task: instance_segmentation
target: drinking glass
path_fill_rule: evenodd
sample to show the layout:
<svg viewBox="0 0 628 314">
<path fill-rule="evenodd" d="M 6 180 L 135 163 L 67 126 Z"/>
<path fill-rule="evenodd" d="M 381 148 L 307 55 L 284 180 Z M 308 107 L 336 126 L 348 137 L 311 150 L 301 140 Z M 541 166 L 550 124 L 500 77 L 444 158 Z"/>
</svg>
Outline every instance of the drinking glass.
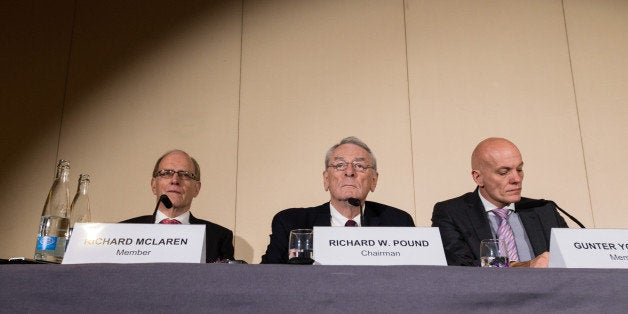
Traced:
<svg viewBox="0 0 628 314">
<path fill-rule="evenodd" d="M 295 229 L 290 232 L 289 243 L 289 259 L 288 263 L 293 264 L 313 264 L 314 261 L 312 257 L 313 247 L 313 234 L 312 229 Z"/>
<path fill-rule="evenodd" d="M 480 247 L 480 251 L 481 267 L 508 267 L 509 263 L 507 248 L 503 240 L 495 239 L 486 239 L 481 241 Z"/>
</svg>

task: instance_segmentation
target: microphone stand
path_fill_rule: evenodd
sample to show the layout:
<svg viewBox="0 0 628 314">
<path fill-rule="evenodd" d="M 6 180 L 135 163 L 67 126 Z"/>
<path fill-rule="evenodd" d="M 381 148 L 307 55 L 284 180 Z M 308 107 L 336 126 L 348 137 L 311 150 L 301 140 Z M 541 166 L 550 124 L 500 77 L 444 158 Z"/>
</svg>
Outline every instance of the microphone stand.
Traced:
<svg viewBox="0 0 628 314">
<path fill-rule="evenodd" d="M 573 216 L 558 206 L 555 202 L 550 200 L 541 199 L 535 200 L 531 199 L 529 200 L 523 201 L 516 204 L 516 211 L 525 210 L 529 210 L 537 207 L 541 207 L 550 204 L 555 208 L 574 222 L 582 228 L 587 228 Z"/>
<path fill-rule="evenodd" d="M 167 195 L 166 194 L 162 194 L 159 198 L 156 205 L 154 210 L 154 214 L 156 214 L 156 212 L 158 209 L 160 203 L 163 203 L 166 208 L 169 209 L 173 207 L 173 205 L 171 201 Z"/>
<path fill-rule="evenodd" d="M 360 225 L 361 227 L 365 226 L 365 219 L 360 200 L 356 198 L 350 198 L 347 200 L 350 205 L 358 207 L 357 206 L 361 207 L 360 208 Z"/>
<path fill-rule="evenodd" d="M 564 214 L 573 221 L 579 226 L 582 228 L 585 228 L 585 226 L 579 221 L 574 217 L 558 206 L 555 202 L 551 201 L 548 202 L 550 202 L 562 213 Z"/>
</svg>

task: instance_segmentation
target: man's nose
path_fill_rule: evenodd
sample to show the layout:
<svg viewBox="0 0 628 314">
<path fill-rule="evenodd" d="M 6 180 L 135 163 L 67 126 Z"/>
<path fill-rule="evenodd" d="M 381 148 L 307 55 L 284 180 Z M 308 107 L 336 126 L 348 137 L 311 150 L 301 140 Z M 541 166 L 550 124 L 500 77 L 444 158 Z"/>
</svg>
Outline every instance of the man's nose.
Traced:
<svg viewBox="0 0 628 314">
<path fill-rule="evenodd" d="M 347 167 L 344 172 L 346 177 L 347 176 L 351 177 L 355 176 L 355 170 L 353 166 L 353 164 L 348 164 Z"/>
<path fill-rule="evenodd" d="M 515 171 L 511 177 L 511 182 L 514 183 L 518 183 L 522 181 L 522 177 L 520 173 L 516 172 Z"/>
<path fill-rule="evenodd" d="M 176 184 L 178 185 L 181 179 L 179 176 L 180 175 L 176 172 L 175 172 L 170 180 L 171 185 L 172 184 Z"/>
</svg>

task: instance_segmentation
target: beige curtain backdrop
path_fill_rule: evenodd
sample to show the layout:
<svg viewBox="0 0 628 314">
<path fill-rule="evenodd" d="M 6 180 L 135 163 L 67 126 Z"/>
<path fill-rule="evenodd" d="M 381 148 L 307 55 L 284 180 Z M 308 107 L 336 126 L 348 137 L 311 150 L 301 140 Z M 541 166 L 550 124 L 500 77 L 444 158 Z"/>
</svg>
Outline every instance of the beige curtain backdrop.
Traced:
<svg viewBox="0 0 628 314">
<path fill-rule="evenodd" d="M 5 1 L 0 3 L 1 93 L 2 110 L 0 172 L 5 188 L 0 197 L 0 257 L 33 256 L 38 219 L 53 177 L 56 159 L 71 160 L 72 190 L 81 172 L 92 176 L 90 194 L 95 222 L 114 222 L 151 212 L 155 202 L 149 184 L 153 163 L 165 150 L 183 149 L 199 160 L 203 173 L 201 194 L 194 201 L 192 213 L 235 231 L 236 258 L 258 264 L 267 244 L 274 213 L 286 208 L 320 205 L 329 199 L 322 186 L 324 151 L 347 135 L 358 136 L 371 146 L 378 160 L 380 182 L 370 199 L 396 206 L 410 213 L 418 226 L 429 226 L 433 204 L 475 189 L 470 173 L 470 153 L 479 140 L 492 136 L 507 137 L 520 146 L 525 162 L 524 196 L 554 200 L 591 228 L 628 228 L 627 173 L 621 165 L 628 159 L 628 61 L 628 2 L 621 0 L 500 0 L 456 1 L 452 0 L 204 1 L 58 1 Z"/>
</svg>

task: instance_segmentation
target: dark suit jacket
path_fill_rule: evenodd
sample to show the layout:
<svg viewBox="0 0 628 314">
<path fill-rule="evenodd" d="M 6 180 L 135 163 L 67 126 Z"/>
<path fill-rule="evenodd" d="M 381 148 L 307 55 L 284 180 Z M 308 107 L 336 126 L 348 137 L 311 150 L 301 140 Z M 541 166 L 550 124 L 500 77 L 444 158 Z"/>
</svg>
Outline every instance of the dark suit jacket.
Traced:
<svg viewBox="0 0 628 314">
<path fill-rule="evenodd" d="M 284 263 L 288 263 L 288 244 L 290 231 L 296 229 L 311 229 L 315 226 L 331 226 L 331 220 L 330 207 L 329 202 L 316 207 L 302 208 L 292 208 L 281 211 L 274 216 L 272 223 L 272 232 L 266 254 L 262 256 L 262 264 Z M 374 202 L 367 201 L 364 212 L 365 226 L 404 226 L 413 227 L 415 226 L 412 218 L 409 214 L 399 209 L 386 205 Z"/>
<path fill-rule="evenodd" d="M 480 240 L 493 238 L 488 216 L 480 199 L 478 189 L 473 192 L 467 193 L 459 197 L 435 204 L 432 217 L 432 227 L 439 227 L 441 236 L 448 265 L 467 266 L 480 266 Z M 520 218 L 535 256 L 549 250 L 551 228 L 560 227 L 568 227 L 565 221 L 559 214 L 553 205 L 549 204 L 524 210 L 517 210 L 517 202 L 514 207 Z M 519 203 L 532 201 L 523 197 Z"/>
<path fill-rule="evenodd" d="M 233 234 L 232 231 L 217 224 L 204 220 L 196 218 L 190 212 L 190 224 L 204 224 L 206 228 L 206 262 L 210 263 L 220 259 L 227 259 L 234 260 Z M 155 217 L 156 212 L 151 215 L 141 216 L 122 221 L 120 223 L 130 223 L 151 224 L 155 222 Z"/>
</svg>

